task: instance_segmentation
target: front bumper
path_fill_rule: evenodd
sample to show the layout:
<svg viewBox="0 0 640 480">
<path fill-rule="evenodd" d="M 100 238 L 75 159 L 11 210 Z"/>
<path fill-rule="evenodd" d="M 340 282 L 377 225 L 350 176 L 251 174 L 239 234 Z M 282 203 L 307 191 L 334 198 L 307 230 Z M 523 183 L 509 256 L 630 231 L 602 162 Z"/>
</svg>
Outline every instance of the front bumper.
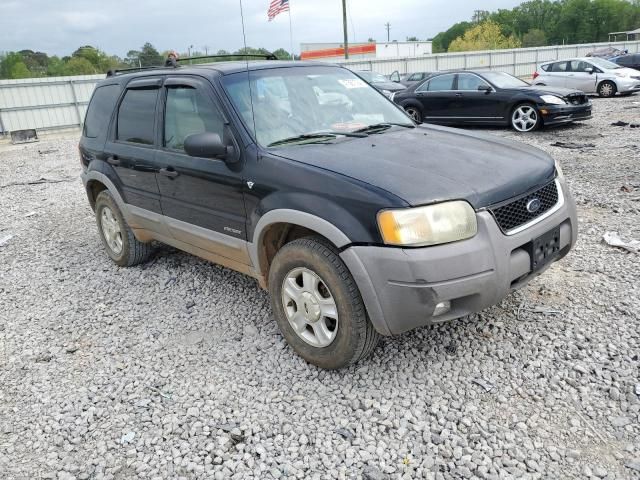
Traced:
<svg viewBox="0 0 640 480">
<path fill-rule="evenodd" d="M 592 118 L 592 105 L 590 102 L 582 105 L 569 105 L 565 106 L 547 105 L 540 108 L 543 118 L 544 125 L 547 126 L 586 120 Z"/>
<path fill-rule="evenodd" d="M 497 304 L 512 291 L 525 285 L 546 268 L 531 274 L 531 262 L 527 247 L 531 241 L 560 226 L 560 252 L 555 262 L 567 254 L 577 240 L 577 220 L 575 204 L 566 185 L 561 183 L 565 202 L 556 212 L 528 228 L 513 235 L 503 234 L 491 214 L 485 210 L 478 213 L 478 234 L 471 239 L 439 246 L 409 249 L 369 246 L 353 246 L 342 252 L 341 257 L 356 280 L 371 320 L 377 330 L 384 335 L 399 334 L 417 327 L 449 320 L 467 315 Z M 451 301 L 451 311 L 442 315 L 432 316 L 437 304 L 444 301 Z"/>
<path fill-rule="evenodd" d="M 632 78 L 617 78 L 616 82 L 618 93 L 640 92 L 640 79 Z"/>
</svg>

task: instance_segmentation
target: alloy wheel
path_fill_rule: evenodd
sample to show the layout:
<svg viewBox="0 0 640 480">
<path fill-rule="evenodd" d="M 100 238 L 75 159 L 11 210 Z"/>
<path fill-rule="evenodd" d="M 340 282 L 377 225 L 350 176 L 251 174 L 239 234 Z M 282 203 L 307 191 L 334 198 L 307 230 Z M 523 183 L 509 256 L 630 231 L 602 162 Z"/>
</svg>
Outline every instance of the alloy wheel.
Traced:
<svg viewBox="0 0 640 480">
<path fill-rule="evenodd" d="M 512 117 L 512 124 L 514 128 L 518 131 L 523 132 L 527 132 L 533 130 L 536 126 L 538 122 L 538 114 L 535 108 L 531 106 L 527 105 L 523 105 L 514 110 Z"/>
<path fill-rule="evenodd" d="M 406 113 L 415 121 L 417 122 L 421 121 L 421 117 L 419 111 L 414 107 L 409 107 L 405 109 Z"/>
<path fill-rule="evenodd" d="M 119 255 L 123 249 L 123 240 L 122 233 L 119 222 L 109 207 L 105 206 L 102 210 L 100 221 L 101 229 L 108 247 L 112 250 L 114 254 Z"/>
<path fill-rule="evenodd" d="M 320 348 L 328 347 L 335 339 L 338 331 L 338 312 L 335 300 L 324 281 L 313 271 L 304 267 L 294 269 L 287 274 L 282 284 L 282 301 L 287 318 L 291 327 L 300 338 L 308 344 Z"/>
</svg>

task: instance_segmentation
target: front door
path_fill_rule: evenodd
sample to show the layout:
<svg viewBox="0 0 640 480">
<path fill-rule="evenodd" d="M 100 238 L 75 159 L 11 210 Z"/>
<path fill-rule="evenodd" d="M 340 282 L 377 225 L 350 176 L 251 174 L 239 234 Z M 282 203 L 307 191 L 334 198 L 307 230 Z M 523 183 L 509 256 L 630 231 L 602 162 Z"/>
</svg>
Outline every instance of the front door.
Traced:
<svg viewBox="0 0 640 480">
<path fill-rule="evenodd" d="M 591 64 L 581 60 L 574 60 L 567 62 L 566 88 L 574 89 L 589 93 L 595 92 L 597 80 L 596 67 Z M 591 73 L 584 71 L 588 68 L 593 69 Z"/>
<path fill-rule="evenodd" d="M 500 108 L 501 103 L 500 99 L 501 95 L 497 92 L 484 80 L 477 75 L 470 73 L 458 73 L 456 92 L 456 99 L 452 108 L 452 116 L 464 121 L 483 123 L 491 123 L 503 118 Z M 481 86 L 491 89 L 482 91 L 477 89 Z"/>
<path fill-rule="evenodd" d="M 121 184 L 124 201 L 128 204 L 157 214 L 161 214 L 160 196 L 155 173 L 157 169 L 156 161 L 155 138 L 156 110 L 162 77 L 148 77 L 129 82 L 119 104 L 116 120 L 105 144 L 104 154 L 107 162 L 114 170 Z"/>
<path fill-rule="evenodd" d="M 453 89 L 453 85 L 455 74 L 444 74 L 433 77 L 429 80 L 421 85 L 416 90 L 416 96 L 422 105 L 423 114 L 425 122 L 444 123 L 448 123 L 452 114 L 452 105 L 456 98 Z"/>
<path fill-rule="evenodd" d="M 242 161 L 229 166 L 224 160 L 192 157 L 184 152 L 184 141 L 189 135 L 207 132 L 217 133 L 227 144 L 234 144 L 233 135 L 213 93 L 211 83 L 198 77 L 185 76 L 169 78 L 164 84 L 163 92 L 162 141 L 156 158 L 160 168 L 157 177 L 165 220 L 173 237 L 180 241 L 244 264 L 249 263 L 246 245 L 246 218 L 243 194 Z"/>
</svg>

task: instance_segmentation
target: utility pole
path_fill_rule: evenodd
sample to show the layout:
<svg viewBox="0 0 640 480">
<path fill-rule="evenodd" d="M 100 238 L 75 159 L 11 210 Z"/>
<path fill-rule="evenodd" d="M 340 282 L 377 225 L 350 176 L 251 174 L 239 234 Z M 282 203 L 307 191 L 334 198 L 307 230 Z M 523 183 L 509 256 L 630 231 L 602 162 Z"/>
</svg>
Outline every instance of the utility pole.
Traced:
<svg viewBox="0 0 640 480">
<path fill-rule="evenodd" d="M 388 44 L 390 41 L 390 33 L 391 25 L 388 21 L 385 25 L 385 27 L 387 31 L 387 38 Z"/>
<path fill-rule="evenodd" d="M 342 0 L 343 10 L 343 19 L 344 41 L 344 45 L 345 59 L 349 59 L 349 54 L 348 47 L 349 49 L 348 41 L 347 18 L 347 11 L 346 0 Z"/>
</svg>

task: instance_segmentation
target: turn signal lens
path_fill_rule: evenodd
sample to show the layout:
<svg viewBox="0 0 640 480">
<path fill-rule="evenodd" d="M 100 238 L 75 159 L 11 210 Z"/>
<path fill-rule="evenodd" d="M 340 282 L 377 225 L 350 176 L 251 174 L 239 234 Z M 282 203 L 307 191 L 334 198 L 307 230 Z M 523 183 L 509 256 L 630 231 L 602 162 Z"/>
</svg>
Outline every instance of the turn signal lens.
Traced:
<svg viewBox="0 0 640 480">
<path fill-rule="evenodd" d="M 452 242 L 473 237 L 477 232 L 477 222 L 475 213 L 470 204 L 464 201 L 454 201 L 421 207 L 397 210 L 386 210 L 378 213 L 378 225 L 385 244 L 403 246 L 427 246 Z"/>
</svg>

